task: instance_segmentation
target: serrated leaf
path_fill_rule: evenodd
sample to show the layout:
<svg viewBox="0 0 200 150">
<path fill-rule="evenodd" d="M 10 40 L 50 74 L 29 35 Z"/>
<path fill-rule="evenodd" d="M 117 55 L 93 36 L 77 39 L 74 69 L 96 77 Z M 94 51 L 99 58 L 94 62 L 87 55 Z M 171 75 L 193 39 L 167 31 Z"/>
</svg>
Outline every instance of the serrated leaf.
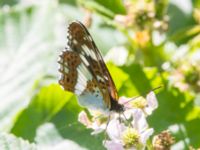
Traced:
<svg viewBox="0 0 200 150">
<path fill-rule="evenodd" d="M 0 110 L 0 117 L 1 123 L 0 128 L 5 129 L 6 127 L 10 127 L 11 123 L 8 120 L 9 118 L 11 122 L 11 117 L 27 102 L 32 86 L 36 79 L 40 78 L 48 72 L 48 67 L 55 58 L 54 57 L 57 52 L 58 47 L 56 37 L 51 31 L 55 29 L 56 27 L 54 19 L 48 19 L 49 17 L 54 18 L 51 13 L 55 8 L 50 4 L 46 4 L 48 5 L 37 7 L 10 7 L 6 10 L 2 9 L 0 11 L 0 57 L 1 61 L 0 66 L 0 72 L 1 76 L 0 81 L 0 95 L 1 101 Z M 51 66 L 52 70 L 57 68 L 55 66 Z M 49 26 L 48 30 L 46 27 L 47 23 Z M 37 15 L 40 14 L 40 17 Z M 51 75 L 55 75 L 55 73 Z"/>
<path fill-rule="evenodd" d="M 35 144 L 32 144 L 27 141 L 22 139 L 22 138 L 15 137 L 14 135 L 5 133 L 0 133 L 0 149 L 3 150 L 37 150 L 37 148 Z"/>
<path fill-rule="evenodd" d="M 76 8 L 68 7 L 63 8 L 59 6 L 60 9 L 56 9 L 58 8 L 56 1 L 42 1 L 41 5 L 27 6 L 18 5 L 13 7 L 5 7 L 5 9 L 0 9 L 0 72 L 1 76 L 0 81 L 0 97 L 1 101 L 0 110 L 0 130 L 9 131 L 12 125 L 12 119 L 15 114 L 28 103 L 32 94 L 32 87 L 36 80 L 40 79 L 40 82 L 46 82 L 42 79 L 49 77 L 51 77 L 54 83 L 57 82 L 58 68 L 57 62 L 59 50 L 63 49 L 65 45 L 66 41 L 65 29 L 67 22 L 68 18 L 72 18 L 79 15 L 79 14 Z M 67 13 L 63 11 L 64 9 L 69 11 Z M 67 19 L 65 18 L 67 15 Z"/>
</svg>

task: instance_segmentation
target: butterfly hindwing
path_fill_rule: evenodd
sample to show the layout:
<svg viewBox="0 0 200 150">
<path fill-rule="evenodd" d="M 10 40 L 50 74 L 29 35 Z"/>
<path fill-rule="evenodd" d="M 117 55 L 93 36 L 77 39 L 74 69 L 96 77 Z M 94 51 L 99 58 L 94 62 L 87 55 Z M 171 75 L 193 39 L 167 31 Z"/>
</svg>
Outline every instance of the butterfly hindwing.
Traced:
<svg viewBox="0 0 200 150">
<path fill-rule="evenodd" d="M 59 84 L 62 85 L 65 90 L 70 91 L 78 95 L 82 94 L 87 89 L 87 85 L 88 81 L 92 80 L 92 76 L 86 67 L 82 64 L 81 59 L 78 53 L 73 51 L 68 50 L 64 50 L 60 56 L 60 60 L 58 61 L 60 65 L 60 69 L 59 70 L 61 73 L 61 77 L 59 81 Z"/>
</svg>

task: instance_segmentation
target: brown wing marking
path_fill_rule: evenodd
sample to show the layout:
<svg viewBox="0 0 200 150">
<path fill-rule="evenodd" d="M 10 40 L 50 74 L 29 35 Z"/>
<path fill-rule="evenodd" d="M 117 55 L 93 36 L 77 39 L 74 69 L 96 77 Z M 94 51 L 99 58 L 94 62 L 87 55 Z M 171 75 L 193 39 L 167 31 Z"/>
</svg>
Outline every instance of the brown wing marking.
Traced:
<svg viewBox="0 0 200 150">
<path fill-rule="evenodd" d="M 68 91 L 75 92 L 75 86 L 77 82 L 78 74 L 77 68 L 80 63 L 81 63 L 81 60 L 79 56 L 76 52 L 70 51 L 63 51 L 61 55 L 60 54 L 60 59 L 58 63 L 60 64 L 60 69 L 58 70 L 62 73 L 61 75 L 61 79 L 59 80 L 59 84 L 63 86 L 64 89 Z"/>
<path fill-rule="evenodd" d="M 99 88 L 98 84 L 96 84 L 96 80 L 92 79 L 94 80 L 91 80 L 87 81 L 87 85 L 83 93 L 83 94 L 86 93 L 92 93 L 94 97 L 95 96 L 97 98 L 104 98 L 101 96 L 103 96 Z"/>
</svg>

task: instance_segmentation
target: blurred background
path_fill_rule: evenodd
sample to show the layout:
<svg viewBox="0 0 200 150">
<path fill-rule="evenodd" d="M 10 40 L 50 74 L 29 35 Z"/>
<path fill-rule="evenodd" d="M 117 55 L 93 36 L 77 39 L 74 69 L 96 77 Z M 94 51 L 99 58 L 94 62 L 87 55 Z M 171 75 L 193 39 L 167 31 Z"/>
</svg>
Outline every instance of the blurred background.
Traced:
<svg viewBox="0 0 200 150">
<path fill-rule="evenodd" d="M 62 149 L 68 146 L 73 150 L 103 150 L 102 142 L 104 138 L 103 134 L 95 136 L 90 135 L 90 130 L 86 128 L 77 121 L 77 115 L 83 109 L 77 103 L 75 96 L 68 92 L 63 91 L 58 84 L 59 77 L 57 60 L 60 53 L 64 48 L 67 42 L 66 34 L 68 23 L 74 20 L 80 20 L 87 26 L 97 46 L 103 54 L 120 96 L 132 97 L 143 93 L 163 84 L 163 88 L 156 92 L 159 104 L 158 108 L 148 119 L 149 126 L 155 129 L 154 135 L 164 130 L 169 130 L 175 138 L 175 142 L 171 149 L 195 149 L 200 147 L 200 61 L 200 0 L 186 0 L 182 1 L 176 0 L 108 0 L 106 1 L 98 0 L 2 0 L 0 2 L 0 148 L 21 149 L 27 148 L 32 149 Z"/>
</svg>

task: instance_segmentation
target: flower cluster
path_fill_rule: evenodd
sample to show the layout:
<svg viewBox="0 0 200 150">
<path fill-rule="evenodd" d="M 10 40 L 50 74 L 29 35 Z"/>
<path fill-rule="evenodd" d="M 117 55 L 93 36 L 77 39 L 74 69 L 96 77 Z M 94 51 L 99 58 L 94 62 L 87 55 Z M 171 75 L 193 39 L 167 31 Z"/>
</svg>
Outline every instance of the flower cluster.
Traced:
<svg viewBox="0 0 200 150">
<path fill-rule="evenodd" d="M 165 1 L 152 1 L 154 0 L 147 1 L 143 0 L 137 1 L 125 0 L 127 1 L 124 1 L 126 8 L 127 13 L 126 15 L 122 15 L 120 14 L 115 16 L 115 21 L 119 23 L 124 26 L 129 27 L 134 27 L 139 30 L 148 30 L 157 29 L 161 31 L 166 31 L 168 28 L 168 18 L 166 15 L 165 8 L 166 10 L 167 2 Z"/>
<path fill-rule="evenodd" d="M 180 91 L 188 91 L 188 90 L 194 93 L 199 93 L 200 89 L 200 69 L 199 65 L 200 61 L 200 53 L 198 52 L 191 53 L 191 55 L 188 51 L 186 52 L 185 53 L 185 57 L 182 56 L 183 54 L 181 56 L 177 56 L 178 54 L 176 52 L 174 56 L 178 57 L 176 58 L 176 62 L 172 62 L 172 64 L 170 68 L 169 67 L 170 75 L 170 83 L 176 87 L 180 89 Z M 180 52 L 183 51 L 183 50 L 179 48 Z"/>
<path fill-rule="evenodd" d="M 103 142 L 105 147 L 109 150 L 113 150 L 136 149 L 142 149 L 146 147 L 146 143 L 149 138 L 153 133 L 153 128 L 149 128 L 146 119 L 147 116 L 151 114 L 153 110 L 157 108 L 158 105 L 157 102 L 155 94 L 153 92 L 149 92 L 151 93 L 147 94 L 146 98 L 138 98 L 134 99 L 123 97 L 119 98 L 119 103 L 123 104 L 125 108 L 124 112 L 119 114 L 115 112 L 110 112 L 109 116 L 106 115 L 95 111 L 89 110 L 90 114 L 88 114 L 84 111 L 82 111 L 79 115 L 79 121 L 87 127 L 93 129 L 92 135 L 93 134 L 97 134 L 103 131 L 104 131 L 107 137 Z"/>
<path fill-rule="evenodd" d="M 128 33 L 129 38 L 132 39 L 131 43 L 139 47 L 140 48 L 145 49 L 153 40 L 153 44 L 157 45 L 160 44 L 165 37 L 165 33 L 168 29 L 168 26 L 169 18 L 166 13 L 166 9 L 169 3 L 165 0 L 161 1 L 161 0 L 156 1 L 154 0 L 147 0 L 149 1 L 143 0 L 137 1 L 125 0 L 124 2 L 127 14 L 116 14 L 114 18 L 114 22 L 126 31 L 126 35 Z"/>
</svg>

